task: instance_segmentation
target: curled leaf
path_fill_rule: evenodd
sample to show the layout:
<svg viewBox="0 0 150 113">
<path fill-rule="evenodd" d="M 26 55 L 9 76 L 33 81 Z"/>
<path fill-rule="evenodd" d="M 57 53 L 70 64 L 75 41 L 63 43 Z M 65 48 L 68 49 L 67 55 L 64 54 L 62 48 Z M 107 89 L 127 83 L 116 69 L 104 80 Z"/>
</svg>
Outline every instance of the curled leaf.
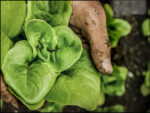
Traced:
<svg viewBox="0 0 150 113">
<path fill-rule="evenodd" d="M 66 26 L 58 26 L 53 29 L 51 26 L 44 21 L 39 19 L 35 19 L 28 21 L 26 25 L 25 26 L 25 31 L 27 38 L 27 39 L 33 48 L 33 53 L 35 58 L 38 53 L 38 57 L 43 60 L 45 61 L 49 61 L 50 64 L 59 72 L 63 71 L 67 69 L 73 65 L 80 57 L 82 52 L 82 46 L 81 42 L 79 38 L 71 29 Z M 70 56 L 71 55 L 73 56 Z"/>
<path fill-rule="evenodd" d="M 51 67 L 47 62 L 43 62 L 37 59 L 36 58 L 33 62 L 32 49 L 28 42 L 24 40 L 25 41 L 20 41 L 16 43 L 14 47 L 8 52 L 5 58 L 2 70 L 4 74 L 4 79 L 7 84 L 9 88 L 11 88 L 14 93 L 26 103 L 29 104 L 35 104 L 41 101 L 47 93 L 51 88 L 57 76 L 57 73 L 54 72 Z M 32 61 L 32 65 L 31 63 Z"/>
<path fill-rule="evenodd" d="M 72 66 L 80 57 L 82 53 L 82 44 L 80 39 L 71 29 L 66 26 L 58 26 L 54 28 L 58 42 L 57 46 L 55 50 L 51 52 L 50 60 L 50 64 L 52 64 L 55 68 L 57 71 L 61 72 L 66 70 Z"/>
<path fill-rule="evenodd" d="M 49 54 L 48 50 L 51 51 L 56 49 L 57 42 L 57 38 L 56 38 L 54 29 L 48 24 L 43 20 L 37 19 L 33 19 L 29 21 L 25 24 L 25 32 L 27 39 L 32 47 L 33 49 L 33 54 L 35 58 L 38 53 L 38 57 L 42 59 L 43 60 L 47 61 L 49 60 L 50 52 Z"/>
</svg>

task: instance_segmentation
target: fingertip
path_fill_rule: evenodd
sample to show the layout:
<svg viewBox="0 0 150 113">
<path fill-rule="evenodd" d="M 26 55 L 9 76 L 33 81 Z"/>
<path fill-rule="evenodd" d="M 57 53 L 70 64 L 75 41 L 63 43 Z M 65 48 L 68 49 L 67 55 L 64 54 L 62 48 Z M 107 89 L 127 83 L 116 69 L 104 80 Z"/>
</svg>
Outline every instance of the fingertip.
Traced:
<svg viewBox="0 0 150 113">
<path fill-rule="evenodd" d="M 110 75 L 113 71 L 112 65 L 110 59 L 104 59 L 102 63 L 102 69 L 100 69 L 100 72 L 104 74 Z"/>
</svg>

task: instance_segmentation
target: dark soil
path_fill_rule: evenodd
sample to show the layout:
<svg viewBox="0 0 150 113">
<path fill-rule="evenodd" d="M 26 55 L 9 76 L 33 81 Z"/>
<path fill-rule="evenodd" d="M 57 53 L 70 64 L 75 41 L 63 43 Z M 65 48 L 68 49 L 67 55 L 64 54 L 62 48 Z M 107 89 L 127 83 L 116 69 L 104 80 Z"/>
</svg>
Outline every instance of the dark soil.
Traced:
<svg viewBox="0 0 150 113">
<path fill-rule="evenodd" d="M 132 30 L 130 34 L 127 36 L 120 38 L 118 45 L 116 48 L 112 49 L 112 60 L 113 64 L 116 64 L 120 66 L 124 66 L 127 67 L 129 72 L 133 74 L 133 76 L 128 76 L 127 80 L 126 81 L 126 91 L 124 95 L 120 97 L 114 96 L 115 97 L 109 96 L 108 97 L 107 95 L 105 104 L 102 106 L 109 106 L 117 104 L 120 104 L 124 106 L 126 112 L 146 112 L 149 108 L 150 110 L 150 96 L 144 97 L 141 94 L 140 89 L 141 85 L 144 81 L 144 77 L 142 74 L 142 72 L 147 71 L 148 67 L 148 61 L 150 61 L 150 45 L 147 40 L 147 37 L 144 37 L 141 32 L 141 25 L 144 20 L 146 17 L 147 16 L 137 15 L 133 15 L 131 16 L 127 16 L 121 17 L 128 21 L 131 25 L 132 26 Z M 66 106 L 63 111 L 66 112 L 86 112 L 86 110 L 76 107 Z M 9 104 L 4 103 L 2 111 L 9 111 L 7 112 L 15 111 L 19 111 L 13 107 Z M 107 0 L 103 0 L 105 1 Z"/>
</svg>

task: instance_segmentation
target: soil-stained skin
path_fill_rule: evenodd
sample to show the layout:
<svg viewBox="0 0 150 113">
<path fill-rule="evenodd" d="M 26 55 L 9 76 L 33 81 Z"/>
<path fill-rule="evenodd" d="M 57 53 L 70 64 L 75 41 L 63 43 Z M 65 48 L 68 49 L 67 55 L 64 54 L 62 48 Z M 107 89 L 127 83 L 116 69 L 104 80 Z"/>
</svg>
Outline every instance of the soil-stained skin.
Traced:
<svg viewBox="0 0 150 113">
<path fill-rule="evenodd" d="M 80 29 L 83 36 L 89 41 L 90 47 L 90 52 L 94 62 L 97 68 L 101 73 L 106 74 L 111 74 L 113 70 L 112 68 L 110 54 L 110 47 L 108 35 L 106 25 L 106 17 L 105 12 L 100 2 L 96 1 L 73 1 L 72 4 L 72 8 L 73 12 L 71 17 L 70 20 L 70 24 L 75 26 Z"/>
</svg>

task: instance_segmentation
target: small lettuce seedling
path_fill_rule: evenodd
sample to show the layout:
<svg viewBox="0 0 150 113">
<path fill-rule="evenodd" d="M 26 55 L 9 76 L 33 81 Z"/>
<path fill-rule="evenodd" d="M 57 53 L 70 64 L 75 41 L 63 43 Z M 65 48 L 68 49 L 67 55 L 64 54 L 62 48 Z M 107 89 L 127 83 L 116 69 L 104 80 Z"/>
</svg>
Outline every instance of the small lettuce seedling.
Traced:
<svg viewBox="0 0 150 113">
<path fill-rule="evenodd" d="M 140 89 L 141 92 L 143 96 L 147 96 L 150 95 L 150 62 L 148 65 L 148 70 L 145 74 L 145 81 L 142 85 Z"/>
<path fill-rule="evenodd" d="M 108 4 L 104 4 L 105 14 L 106 12 L 107 23 L 107 27 L 109 38 L 111 43 L 111 47 L 113 48 L 117 46 L 118 40 L 122 37 L 128 35 L 131 31 L 131 25 L 126 21 L 122 19 L 118 18 L 115 19 L 113 16 L 114 16 L 114 13 L 110 5 Z"/>
<path fill-rule="evenodd" d="M 101 76 L 102 86 L 102 91 L 103 93 L 108 95 L 111 96 L 122 96 L 125 92 L 125 81 L 127 77 L 128 71 L 125 67 L 119 66 L 114 65 L 113 68 L 114 71 L 113 72 L 110 76 L 104 75 Z"/>
<path fill-rule="evenodd" d="M 144 36 L 150 36 L 150 19 L 148 19 L 144 20 L 144 22 L 142 24 L 142 32 Z"/>
<path fill-rule="evenodd" d="M 110 76 L 101 74 L 101 86 L 100 93 L 97 105 L 97 107 L 102 106 L 105 102 L 105 94 L 109 95 L 110 96 L 122 96 L 125 92 L 125 81 L 127 77 L 128 72 L 127 68 L 126 68 L 122 66 L 120 66 L 114 65 L 113 68 L 114 71 L 113 72 Z"/>
<path fill-rule="evenodd" d="M 142 29 L 141 27 L 143 35 L 146 37 L 148 37 L 148 41 L 150 44 L 150 19 L 148 18 L 144 20 L 142 24 Z M 150 8 L 148 11 L 148 16 L 150 16 Z"/>
</svg>

